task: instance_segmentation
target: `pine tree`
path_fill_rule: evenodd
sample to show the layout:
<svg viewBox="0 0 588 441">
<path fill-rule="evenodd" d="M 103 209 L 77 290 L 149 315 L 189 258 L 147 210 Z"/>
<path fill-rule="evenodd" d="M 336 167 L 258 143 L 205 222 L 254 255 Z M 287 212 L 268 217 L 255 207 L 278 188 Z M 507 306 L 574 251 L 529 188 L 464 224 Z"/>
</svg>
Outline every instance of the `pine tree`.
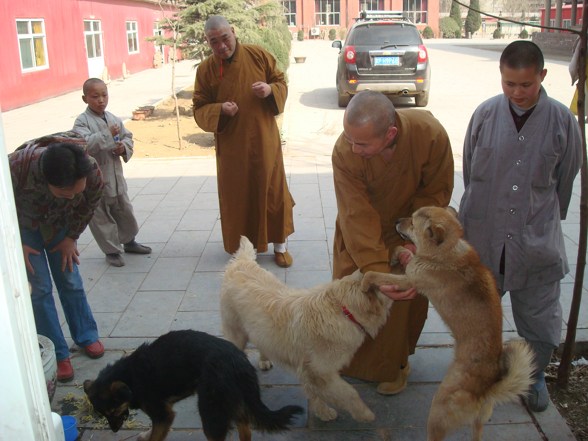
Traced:
<svg viewBox="0 0 588 441">
<path fill-rule="evenodd" d="M 454 1 L 453 1 L 451 5 L 450 15 L 449 16 L 457 23 L 459 30 L 459 34 L 461 33 L 462 24 L 461 13 L 460 5 Z M 456 37 L 459 37 L 459 35 L 456 35 Z"/>
<path fill-rule="evenodd" d="M 471 38 L 472 34 L 479 30 L 482 22 L 480 13 L 475 11 L 471 9 L 468 9 L 468 13 L 464 25 L 465 30 L 467 36 Z M 476 9 L 478 12 L 480 8 L 479 0 L 470 0 L 470 8 Z"/>
</svg>

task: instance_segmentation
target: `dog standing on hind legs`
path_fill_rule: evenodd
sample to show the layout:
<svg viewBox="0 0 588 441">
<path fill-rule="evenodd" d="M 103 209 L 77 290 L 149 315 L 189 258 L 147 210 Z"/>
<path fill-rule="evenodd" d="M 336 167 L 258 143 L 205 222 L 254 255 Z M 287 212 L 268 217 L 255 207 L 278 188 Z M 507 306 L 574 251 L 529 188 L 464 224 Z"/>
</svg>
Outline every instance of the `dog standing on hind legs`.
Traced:
<svg viewBox="0 0 588 441">
<path fill-rule="evenodd" d="M 287 430 L 292 418 L 304 410 L 298 406 L 287 406 L 275 411 L 268 409 L 261 400 L 256 371 L 245 354 L 228 341 L 197 331 L 185 330 L 171 332 L 160 337 L 150 344 L 144 344 L 131 354 L 104 368 L 95 381 L 85 380 L 84 390 L 95 410 L 106 418 L 113 432 L 117 432 L 129 415 L 129 409 L 141 409 L 152 419 L 152 428 L 138 437 L 139 441 L 164 441 L 175 418 L 173 403 L 198 393 L 198 407 L 204 433 L 208 441 L 224 441 L 233 424 L 236 423 L 240 441 L 251 441 L 251 426 L 261 431 L 278 432 Z"/>
<path fill-rule="evenodd" d="M 473 427 L 473 441 L 481 441 L 484 423 L 491 417 L 495 404 L 513 401 L 528 391 L 533 371 L 533 352 L 525 341 L 515 341 L 502 345 L 502 312 L 499 293 L 491 272 L 481 263 L 478 255 L 469 243 L 462 239 L 463 231 L 453 208 L 423 207 L 415 212 L 412 217 L 399 219 L 396 228 L 400 235 L 415 244 L 416 252 L 406 266 L 404 276 L 372 272 L 366 272 L 361 287 L 367 291 L 382 285 L 398 285 L 401 291 L 413 287 L 421 294 L 427 297 L 450 329 L 455 340 L 455 357 L 433 399 L 427 425 L 428 441 L 440 441 L 463 424 L 471 423 Z M 400 247 L 395 250 L 395 259 L 402 253 L 408 252 L 406 248 Z"/>
</svg>

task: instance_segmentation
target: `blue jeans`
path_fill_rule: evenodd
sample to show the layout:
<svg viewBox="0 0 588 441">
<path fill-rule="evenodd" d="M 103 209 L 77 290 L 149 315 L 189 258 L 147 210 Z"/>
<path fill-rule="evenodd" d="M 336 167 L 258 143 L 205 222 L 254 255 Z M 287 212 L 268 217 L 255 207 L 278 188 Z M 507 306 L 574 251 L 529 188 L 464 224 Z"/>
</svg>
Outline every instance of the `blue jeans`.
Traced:
<svg viewBox="0 0 588 441">
<path fill-rule="evenodd" d="M 38 334 L 44 335 L 54 343 L 56 352 L 56 359 L 60 361 L 70 357 L 69 349 L 61 328 L 52 291 L 52 278 L 57 289 L 62 307 L 72 338 L 77 345 L 84 347 L 96 342 L 99 337 L 96 323 L 88 303 L 82 280 L 78 270 L 78 266 L 74 263 L 72 273 L 68 268 L 61 270 L 62 260 L 61 253 L 57 251 L 52 253 L 48 251 L 65 238 L 65 230 L 61 231 L 55 239 L 49 244 L 44 244 L 40 231 L 20 228 L 21 242 L 41 252 L 39 255 L 29 255 L 29 260 L 34 269 L 35 274 L 27 273 L 28 280 L 32 287 L 31 296 L 35 321 Z"/>
</svg>

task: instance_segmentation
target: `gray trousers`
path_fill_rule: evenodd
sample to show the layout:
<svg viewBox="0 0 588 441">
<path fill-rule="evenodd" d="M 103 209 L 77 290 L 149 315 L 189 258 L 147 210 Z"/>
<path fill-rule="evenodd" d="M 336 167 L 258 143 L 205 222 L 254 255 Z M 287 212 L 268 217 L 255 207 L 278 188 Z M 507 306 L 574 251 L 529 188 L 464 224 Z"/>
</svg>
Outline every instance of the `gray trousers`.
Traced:
<svg viewBox="0 0 588 441">
<path fill-rule="evenodd" d="M 139 228 L 133 212 L 133 208 L 128 195 L 126 193 L 113 197 L 103 196 L 89 224 L 90 229 L 100 249 L 106 254 L 119 254 L 123 252 L 123 247 L 120 245 L 132 241 L 138 233 Z"/>
<path fill-rule="evenodd" d="M 560 280 L 536 287 L 519 290 L 509 291 L 513 315 L 518 334 L 528 342 L 535 352 L 536 378 L 542 377 L 545 369 L 549 363 L 554 349 L 558 347 L 561 341 L 562 317 L 562 310 L 560 302 Z"/>
</svg>

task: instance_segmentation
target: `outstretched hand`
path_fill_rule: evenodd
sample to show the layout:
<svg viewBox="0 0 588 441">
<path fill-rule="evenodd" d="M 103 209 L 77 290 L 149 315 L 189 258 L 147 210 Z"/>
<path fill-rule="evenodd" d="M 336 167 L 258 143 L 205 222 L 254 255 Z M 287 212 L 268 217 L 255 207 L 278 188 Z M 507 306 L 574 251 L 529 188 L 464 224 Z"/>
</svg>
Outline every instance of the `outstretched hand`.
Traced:
<svg viewBox="0 0 588 441">
<path fill-rule="evenodd" d="M 402 290 L 396 285 L 382 285 L 378 287 L 382 293 L 391 299 L 396 301 L 403 300 L 409 300 L 413 299 L 417 296 L 417 292 L 415 288 L 411 288 L 407 290 Z M 416 245 L 409 243 L 402 246 L 406 249 L 406 251 L 399 252 L 397 258 L 404 269 L 411 260 L 416 250 Z"/>
<path fill-rule="evenodd" d="M 378 287 L 382 293 L 391 299 L 397 301 L 407 300 L 411 300 L 415 298 L 418 294 L 415 288 L 411 288 L 407 290 L 400 290 L 398 285 L 382 285 Z"/>
</svg>

